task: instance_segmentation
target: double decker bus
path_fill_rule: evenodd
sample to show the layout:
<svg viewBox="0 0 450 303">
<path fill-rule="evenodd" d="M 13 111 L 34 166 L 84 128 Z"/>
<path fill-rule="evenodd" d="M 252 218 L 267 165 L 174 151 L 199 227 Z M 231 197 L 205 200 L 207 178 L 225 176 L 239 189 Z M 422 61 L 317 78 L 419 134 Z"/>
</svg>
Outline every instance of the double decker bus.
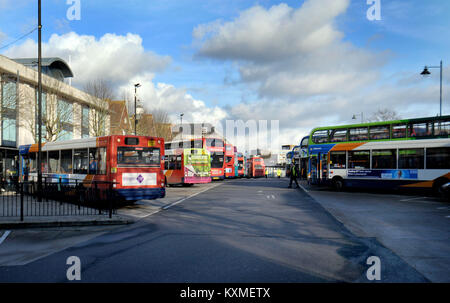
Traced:
<svg viewBox="0 0 450 303">
<path fill-rule="evenodd" d="M 234 178 L 235 176 L 235 150 L 233 145 L 231 144 L 225 144 L 225 163 L 224 167 L 225 171 L 225 178 Z"/>
<path fill-rule="evenodd" d="M 224 140 L 219 138 L 208 138 L 204 137 L 202 138 L 194 138 L 181 141 L 174 141 L 170 142 L 170 149 L 183 148 L 204 148 L 208 151 L 210 155 L 211 165 L 211 180 L 219 180 L 224 179 L 225 153 Z"/>
<path fill-rule="evenodd" d="M 264 161 L 261 157 L 257 156 L 254 156 L 249 158 L 246 162 L 247 166 L 247 178 L 265 177 L 265 166 Z"/>
<path fill-rule="evenodd" d="M 238 152 L 236 156 L 237 160 L 237 167 L 238 177 L 244 177 L 245 175 L 245 158 L 243 154 L 239 152 Z"/>
<path fill-rule="evenodd" d="M 223 180 L 225 176 L 224 172 L 225 160 L 225 153 L 224 140 L 220 138 L 203 138 L 203 144 L 210 153 L 211 155 L 211 176 L 213 180 Z"/>
<path fill-rule="evenodd" d="M 450 116 L 440 116 L 436 117 L 411 119 L 316 128 L 311 131 L 308 146 L 309 159 L 308 170 L 308 178 L 312 184 L 330 183 L 337 189 L 347 186 L 381 188 L 429 188 L 438 192 L 443 184 L 450 181 Z"/>
<path fill-rule="evenodd" d="M 43 143 L 41 152 L 42 158 L 42 176 L 46 182 L 61 183 L 75 186 L 80 184 L 84 187 L 91 186 L 95 184 L 110 183 L 117 197 L 122 200 L 133 201 L 144 199 L 164 198 L 165 194 L 165 187 L 163 171 L 164 139 L 155 137 L 112 135 L 113 136 L 96 137 L 54 142 Z M 37 160 L 38 144 L 19 146 L 19 153 L 21 157 L 21 171 L 23 180 L 37 181 Z"/>
<path fill-rule="evenodd" d="M 211 161 L 209 152 L 203 148 L 172 148 L 175 144 L 169 143 L 166 143 L 164 169 L 165 181 L 167 185 L 181 184 L 182 185 L 191 185 L 199 183 L 207 183 L 211 182 Z"/>
</svg>

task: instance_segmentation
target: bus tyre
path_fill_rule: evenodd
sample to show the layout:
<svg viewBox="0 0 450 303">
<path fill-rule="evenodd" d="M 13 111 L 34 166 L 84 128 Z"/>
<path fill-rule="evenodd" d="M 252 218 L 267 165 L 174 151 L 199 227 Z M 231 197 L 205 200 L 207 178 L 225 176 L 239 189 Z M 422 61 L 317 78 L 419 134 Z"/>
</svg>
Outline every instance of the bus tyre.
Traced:
<svg viewBox="0 0 450 303">
<path fill-rule="evenodd" d="M 438 195 L 443 195 L 441 186 L 447 183 L 450 182 L 450 180 L 445 178 L 439 178 L 433 182 L 433 192 Z"/>
<path fill-rule="evenodd" d="M 341 191 L 343 188 L 344 187 L 343 180 L 342 178 L 337 177 L 332 180 L 332 182 L 333 188 L 337 191 Z"/>
</svg>

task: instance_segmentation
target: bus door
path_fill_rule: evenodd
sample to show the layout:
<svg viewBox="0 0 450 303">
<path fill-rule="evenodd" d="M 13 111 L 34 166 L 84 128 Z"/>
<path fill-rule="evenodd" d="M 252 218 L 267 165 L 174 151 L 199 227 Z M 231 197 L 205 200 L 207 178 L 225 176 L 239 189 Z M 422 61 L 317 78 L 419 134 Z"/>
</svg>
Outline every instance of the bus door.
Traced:
<svg viewBox="0 0 450 303">
<path fill-rule="evenodd" d="M 307 158 L 301 158 L 300 161 L 300 178 L 303 179 L 307 179 Z"/>
<path fill-rule="evenodd" d="M 311 184 L 317 184 L 318 182 L 317 167 L 318 169 L 318 155 L 311 155 L 310 160 L 310 180 Z"/>
<path fill-rule="evenodd" d="M 328 174 L 328 154 L 321 154 L 320 163 L 321 168 L 320 171 L 320 179 L 323 183 L 324 182 L 327 180 Z"/>
</svg>

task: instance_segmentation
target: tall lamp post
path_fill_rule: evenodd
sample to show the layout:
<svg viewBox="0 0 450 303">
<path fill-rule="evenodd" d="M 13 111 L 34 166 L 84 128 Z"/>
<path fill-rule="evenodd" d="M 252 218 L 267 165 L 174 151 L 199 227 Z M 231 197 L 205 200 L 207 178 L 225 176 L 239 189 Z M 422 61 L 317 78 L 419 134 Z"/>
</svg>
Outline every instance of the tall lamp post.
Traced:
<svg viewBox="0 0 450 303">
<path fill-rule="evenodd" d="M 364 122 L 363 113 L 362 111 L 360 114 L 353 114 L 352 119 L 352 120 L 356 120 L 356 116 L 361 116 L 361 123 L 363 123 Z"/>
<path fill-rule="evenodd" d="M 431 74 L 428 70 L 430 68 L 439 68 L 440 70 L 440 112 L 439 116 L 442 116 L 442 69 L 443 64 L 441 59 L 439 66 L 425 66 L 423 71 L 421 73 L 422 76 L 427 76 Z"/>
<path fill-rule="evenodd" d="M 138 83 L 134 85 L 135 89 L 134 100 L 134 135 L 137 135 L 137 103 L 137 88 L 141 86 L 140 83 Z"/>
<path fill-rule="evenodd" d="M 42 145 L 42 63 L 41 40 L 41 31 L 42 27 L 41 20 L 41 0 L 39 0 L 38 3 L 38 157 L 37 161 L 38 193 L 38 201 L 41 202 L 42 196 L 42 151 L 41 153 Z"/>
<path fill-rule="evenodd" d="M 181 139 L 183 139 L 183 129 L 182 120 L 184 115 L 182 112 L 180 115 L 180 119 L 181 123 L 180 121 L 181 131 Z"/>
</svg>

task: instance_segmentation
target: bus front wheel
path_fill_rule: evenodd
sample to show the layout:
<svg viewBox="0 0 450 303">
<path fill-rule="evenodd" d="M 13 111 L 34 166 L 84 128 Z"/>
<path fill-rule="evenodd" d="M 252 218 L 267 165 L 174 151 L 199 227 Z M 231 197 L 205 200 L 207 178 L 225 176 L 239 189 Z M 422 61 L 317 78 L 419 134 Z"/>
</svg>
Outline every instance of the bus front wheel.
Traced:
<svg viewBox="0 0 450 303">
<path fill-rule="evenodd" d="M 333 187 L 336 191 L 341 191 L 344 187 L 343 179 L 340 177 L 336 177 L 332 179 L 332 183 Z"/>
</svg>

